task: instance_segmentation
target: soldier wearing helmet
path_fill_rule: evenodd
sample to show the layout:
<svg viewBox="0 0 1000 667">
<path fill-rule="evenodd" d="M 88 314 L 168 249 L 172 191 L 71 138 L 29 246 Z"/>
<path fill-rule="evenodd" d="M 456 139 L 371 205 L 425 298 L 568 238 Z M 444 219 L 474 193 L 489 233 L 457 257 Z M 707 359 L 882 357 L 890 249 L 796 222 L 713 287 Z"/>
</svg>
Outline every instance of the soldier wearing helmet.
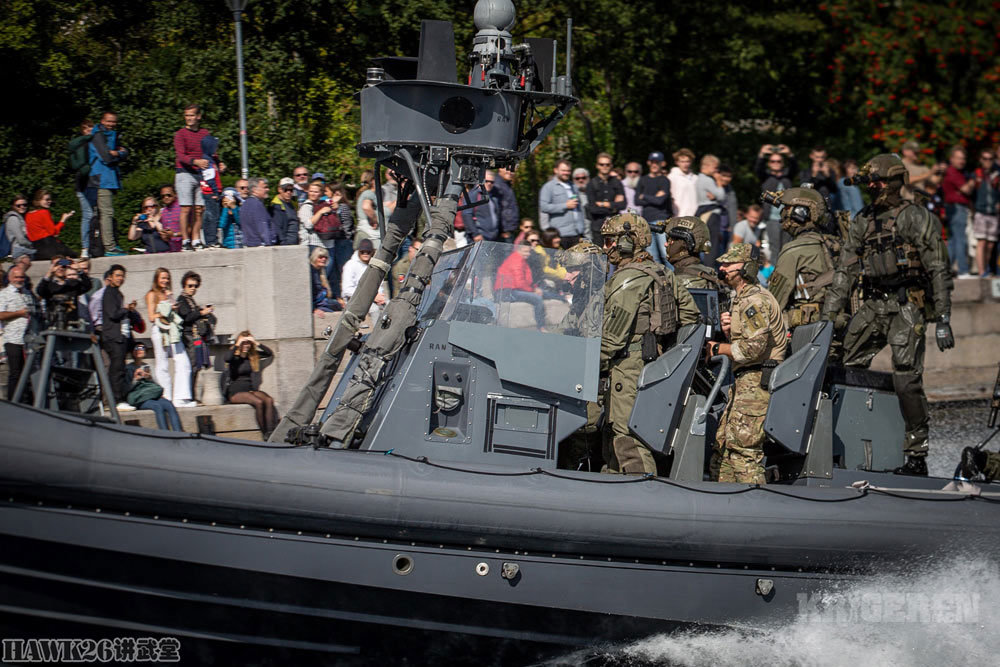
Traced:
<svg viewBox="0 0 1000 667">
<path fill-rule="evenodd" d="M 839 252 L 839 242 L 820 231 L 827 226 L 828 210 L 821 193 L 811 188 L 799 187 L 786 190 L 779 194 L 777 204 L 781 206 L 780 218 L 782 229 L 790 234 L 792 240 L 783 244 L 773 272 L 768 281 L 768 288 L 784 312 L 786 326 L 790 331 L 798 326 L 819 321 L 827 289 L 833 280 L 836 256 Z"/>
<path fill-rule="evenodd" d="M 706 342 L 706 357 L 727 356 L 732 359 L 734 378 L 726 408 L 718 427 L 710 468 L 712 478 L 722 482 L 765 484 L 763 464 L 764 422 L 770 399 L 768 385 L 771 371 L 784 358 L 787 341 L 787 333 L 780 308 L 771 293 L 757 284 L 757 273 L 759 269 L 759 249 L 753 244 L 741 243 L 732 245 L 729 251 L 716 260 L 720 265 L 720 275 L 734 292 L 730 311 L 722 314 L 722 329 L 730 343 Z"/>
<path fill-rule="evenodd" d="M 601 229 L 605 253 L 617 269 L 605 288 L 605 295 L 600 362 L 606 412 L 603 454 L 606 472 L 632 474 L 657 474 L 653 452 L 629 432 L 628 421 L 635 401 L 639 376 L 645 364 L 657 357 L 663 347 L 671 345 L 679 326 L 700 321 L 700 314 L 690 294 L 677 284 L 672 273 L 653 259 L 646 250 L 651 241 L 650 227 L 643 218 L 630 211 L 607 218 Z"/>
<path fill-rule="evenodd" d="M 595 291 L 592 285 L 596 281 L 604 282 L 606 275 L 606 265 L 603 251 L 590 241 L 584 240 L 559 253 L 558 262 L 566 271 L 564 278 L 569 285 L 573 297 L 569 310 L 555 330 L 561 333 L 588 337 L 600 335 L 602 325 L 601 312 L 601 303 L 590 295 Z"/>
<path fill-rule="evenodd" d="M 709 252 L 711 248 L 710 232 L 706 223 L 696 216 L 673 217 L 666 222 L 666 231 L 667 239 L 665 247 L 668 260 L 672 264 L 677 281 L 686 289 L 707 289 L 718 290 L 725 287 L 718 278 L 714 270 L 700 263 L 700 254 Z"/>
<path fill-rule="evenodd" d="M 592 337 L 600 336 L 603 324 L 602 313 L 603 299 L 597 289 L 597 284 L 603 285 L 606 274 L 606 263 L 603 250 L 591 242 L 584 240 L 561 252 L 558 263 L 566 269 L 565 279 L 571 286 L 572 299 L 569 311 L 554 331 L 569 335 Z M 587 422 L 559 445 L 557 466 L 564 469 L 598 470 L 602 459 L 599 423 L 603 401 L 587 403 Z"/>
<path fill-rule="evenodd" d="M 892 350 L 893 384 L 899 399 L 906 430 L 903 446 L 906 457 L 906 464 L 896 469 L 896 474 L 927 475 L 926 461 L 929 415 L 922 383 L 926 321 L 936 321 L 935 340 L 941 351 L 955 346 L 950 321 L 952 283 L 948 254 L 941 237 L 941 224 L 926 209 L 903 200 L 900 190 L 908 181 L 908 171 L 896 155 L 880 154 L 861 168 L 859 181 L 867 183 L 873 202 L 860 212 L 852 223 L 822 309 L 822 317 L 833 321 L 846 306 L 854 280 L 861 278 L 862 305 L 850 321 L 843 341 L 844 365 L 867 368 L 876 354 L 888 343 Z"/>
</svg>

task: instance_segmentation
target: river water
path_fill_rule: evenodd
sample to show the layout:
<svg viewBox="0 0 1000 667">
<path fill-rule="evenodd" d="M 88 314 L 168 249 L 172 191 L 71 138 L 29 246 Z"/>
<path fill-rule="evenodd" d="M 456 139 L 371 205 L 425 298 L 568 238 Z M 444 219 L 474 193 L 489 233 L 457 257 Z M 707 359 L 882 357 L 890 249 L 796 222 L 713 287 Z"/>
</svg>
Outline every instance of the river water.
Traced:
<svg viewBox="0 0 1000 667">
<path fill-rule="evenodd" d="M 1000 559 L 969 559 L 959 555 L 917 573 L 878 577 L 837 593 L 838 598 L 861 602 L 858 614 L 844 614 L 843 605 L 808 613 L 788 624 L 650 636 L 634 643 L 570 653 L 545 664 L 555 666 L 575 665 L 619 667 L 852 667 L 856 666 L 931 667 L 965 664 L 998 664 L 1000 648 Z M 979 443 L 992 431 L 985 425 L 990 408 L 987 400 L 931 404 L 931 451 L 928 464 L 932 475 L 951 477 L 963 447 Z M 955 608 L 919 618 L 887 615 L 879 603 L 886 598 L 886 591 L 909 603 L 955 598 L 961 601 Z M 1000 437 L 989 446 L 995 450 L 1000 443 Z M 875 606 L 863 607 L 874 600 Z"/>
</svg>

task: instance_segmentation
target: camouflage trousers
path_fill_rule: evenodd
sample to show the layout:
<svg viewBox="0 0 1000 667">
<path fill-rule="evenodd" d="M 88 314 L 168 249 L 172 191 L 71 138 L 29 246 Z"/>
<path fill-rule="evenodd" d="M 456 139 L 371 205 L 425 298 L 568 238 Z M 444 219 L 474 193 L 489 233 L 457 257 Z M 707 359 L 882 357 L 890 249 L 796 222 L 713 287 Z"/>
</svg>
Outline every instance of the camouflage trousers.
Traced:
<svg viewBox="0 0 1000 667">
<path fill-rule="evenodd" d="M 632 409 L 636 400 L 638 380 L 644 365 L 639 350 L 634 350 L 627 357 L 613 361 L 609 369 L 609 388 L 605 395 L 606 419 L 603 444 L 603 456 L 605 464 L 601 472 L 632 474 L 656 474 L 656 463 L 651 450 L 631 434 L 628 425 Z"/>
<path fill-rule="evenodd" d="M 926 326 L 923 311 L 911 301 L 900 305 L 895 298 L 866 300 L 851 320 L 843 341 L 844 365 L 867 368 L 875 356 L 888 344 L 891 349 L 894 388 L 899 400 L 906 431 L 903 446 L 905 454 L 916 457 L 927 456 L 929 415 L 927 402 L 922 383 Z"/>
<path fill-rule="evenodd" d="M 720 482 L 732 482 L 765 485 L 763 462 L 764 423 L 770 398 L 768 392 L 760 387 L 761 371 L 752 371 L 739 374 L 729 394 L 727 407 L 721 418 L 716 434 L 716 441 L 710 465 L 711 478 Z"/>
</svg>

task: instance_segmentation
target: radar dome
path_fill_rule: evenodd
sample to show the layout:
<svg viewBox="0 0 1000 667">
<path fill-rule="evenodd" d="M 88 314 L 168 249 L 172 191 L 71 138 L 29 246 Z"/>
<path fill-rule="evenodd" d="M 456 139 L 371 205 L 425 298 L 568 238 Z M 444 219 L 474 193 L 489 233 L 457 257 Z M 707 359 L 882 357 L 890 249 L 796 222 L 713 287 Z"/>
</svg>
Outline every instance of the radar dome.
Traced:
<svg viewBox="0 0 1000 667">
<path fill-rule="evenodd" d="M 487 30 L 508 31 L 515 23 L 516 14 L 514 5 L 511 0 L 477 0 L 474 11 L 474 21 L 478 30 Z"/>
</svg>

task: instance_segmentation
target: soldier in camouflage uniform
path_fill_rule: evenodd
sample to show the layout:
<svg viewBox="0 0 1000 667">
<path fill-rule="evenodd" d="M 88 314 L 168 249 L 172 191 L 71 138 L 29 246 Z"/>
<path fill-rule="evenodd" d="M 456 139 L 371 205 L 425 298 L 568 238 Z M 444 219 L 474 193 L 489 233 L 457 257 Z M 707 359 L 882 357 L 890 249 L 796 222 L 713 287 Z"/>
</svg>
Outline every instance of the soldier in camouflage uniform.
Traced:
<svg viewBox="0 0 1000 667">
<path fill-rule="evenodd" d="M 653 259 L 646 250 L 651 241 L 649 226 L 644 219 L 631 211 L 610 217 L 603 225 L 601 231 L 608 260 L 618 268 L 606 286 L 600 362 L 602 381 L 606 387 L 604 404 L 606 409 L 604 450 L 605 472 L 632 474 L 656 474 L 656 464 L 651 451 L 629 432 L 628 421 L 635 401 L 639 376 L 645 364 L 659 354 L 659 345 L 682 325 L 700 321 L 700 314 L 690 294 L 677 284 L 672 273 Z"/>
<path fill-rule="evenodd" d="M 674 268 L 675 277 L 682 287 L 689 289 L 725 290 L 725 285 L 718 279 L 716 271 L 700 263 L 700 254 L 711 251 L 710 233 L 707 224 L 696 216 L 672 217 L 666 223 L 667 242 L 665 246 L 668 260 Z"/>
<path fill-rule="evenodd" d="M 826 203 L 821 194 L 814 189 L 801 187 L 785 190 L 780 195 L 782 229 L 791 235 L 792 240 L 782 245 L 774 270 L 768 281 L 768 288 L 784 312 L 786 326 L 790 332 L 797 326 L 819 322 L 827 288 L 833 283 L 834 267 L 834 253 L 839 251 L 839 244 L 819 231 L 826 228 L 828 215 Z"/>
<path fill-rule="evenodd" d="M 565 279 L 570 283 L 574 297 L 569 311 L 554 331 L 559 333 L 589 337 L 601 334 L 603 323 L 601 315 L 603 303 L 596 298 L 588 298 L 593 290 L 588 281 L 599 280 L 604 283 L 605 275 L 596 271 L 591 255 L 603 255 L 603 251 L 590 241 L 581 241 L 560 254 L 559 262 L 567 271 Z M 565 469 L 578 469 L 595 470 L 600 468 L 601 452 L 600 416 L 603 408 L 603 399 L 587 403 L 587 422 L 559 445 L 558 467 Z"/>
<path fill-rule="evenodd" d="M 843 343 L 845 366 L 868 367 L 876 354 L 888 344 L 892 350 L 893 383 L 898 396 L 906 430 L 903 447 L 907 457 L 906 464 L 896 469 L 897 474 L 927 475 L 926 463 L 929 415 L 922 383 L 926 321 L 936 321 L 935 340 L 942 351 L 955 346 L 950 321 L 952 283 L 947 252 L 942 240 L 940 222 L 924 208 L 903 200 L 899 191 L 908 180 L 906 168 L 897 156 L 882 153 L 869 161 L 859 173 L 871 180 L 868 185 L 873 202 L 860 212 L 851 225 L 832 284 L 828 290 L 822 314 L 825 319 L 834 320 L 847 303 L 853 282 L 859 275 L 862 281 L 863 303 L 849 324 Z"/>
<path fill-rule="evenodd" d="M 730 357 L 733 362 L 734 383 L 730 390 L 727 406 L 718 426 L 711 470 L 719 482 L 765 484 L 763 462 L 764 422 L 770 398 L 767 386 L 771 370 L 784 358 L 787 341 L 787 333 L 780 308 L 771 293 L 756 284 L 759 268 L 759 249 L 750 244 L 741 243 L 732 245 L 729 251 L 716 260 L 721 265 L 720 274 L 734 291 L 730 312 L 722 314 L 722 328 L 731 343 L 706 342 L 707 357 L 722 355 Z"/>
</svg>

